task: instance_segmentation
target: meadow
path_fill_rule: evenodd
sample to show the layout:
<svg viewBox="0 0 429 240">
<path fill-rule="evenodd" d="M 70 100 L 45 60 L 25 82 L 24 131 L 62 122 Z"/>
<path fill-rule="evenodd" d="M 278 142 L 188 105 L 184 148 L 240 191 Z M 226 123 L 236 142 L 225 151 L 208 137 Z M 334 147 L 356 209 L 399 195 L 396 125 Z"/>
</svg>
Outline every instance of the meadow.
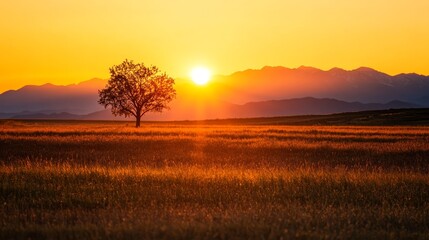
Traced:
<svg viewBox="0 0 429 240">
<path fill-rule="evenodd" d="M 0 120 L 0 239 L 264 239 L 429 239 L 429 126 L 293 126 L 247 124 L 238 122 L 232 124 L 171 122 L 167 123 L 143 123 L 140 129 L 134 128 L 131 122 L 34 121 Z"/>
</svg>

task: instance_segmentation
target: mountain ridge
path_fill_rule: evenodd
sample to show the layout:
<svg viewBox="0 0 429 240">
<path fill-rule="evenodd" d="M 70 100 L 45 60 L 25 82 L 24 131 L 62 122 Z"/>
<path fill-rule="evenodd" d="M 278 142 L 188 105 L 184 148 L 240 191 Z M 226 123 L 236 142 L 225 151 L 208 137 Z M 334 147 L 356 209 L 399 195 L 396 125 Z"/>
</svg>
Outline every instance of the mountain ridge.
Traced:
<svg viewBox="0 0 429 240">
<path fill-rule="evenodd" d="M 372 71 L 384 74 L 391 77 L 402 76 L 410 76 L 410 75 L 418 77 L 429 77 L 429 75 L 420 74 L 415 72 L 399 73 L 400 74 L 391 75 L 377 70 L 373 68 L 364 66 L 349 70 L 343 68 L 337 67 L 333 67 L 327 70 L 322 69 L 314 67 L 302 65 L 295 68 L 291 68 L 283 66 L 273 66 L 267 65 L 260 68 L 240 70 L 232 73 L 228 75 L 217 75 L 223 77 L 230 76 L 232 75 L 250 71 L 261 71 L 269 69 L 282 69 L 289 70 L 310 69 L 317 70 L 323 72 L 341 71 L 346 72 Z M 0 94 L 1 95 L 8 92 L 15 92 L 27 87 L 42 87 L 46 85 L 50 86 L 65 87 L 69 87 L 81 85 L 86 83 L 95 82 L 107 82 L 107 79 L 103 79 L 95 77 L 78 83 L 66 84 L 67 85 L 55 84 L 49 82 L 37 85 L 33 84 L 25 85 L 17 89 L 6 90 Z M 178 79 L 183 79 L 183 77 L 178 77 Z"/>
<path fill-rule="evenodd" d="M 229 76 L 224 76 L 224 82 L 233 79 L 239 82 L 250 85 L 245 89 L 248 96 L 260 96 L 255 101 L 311 96 L 319 98 L 334 98 L 346 101 L 358 101 L 366 103 L 375 102 L 384 102 L 391 101 L 396 99 L 423 105 L 429 106 L 429 102 L 419 100 L 429 92 L 429 76 L 420 75 L 415 73 L 407 74 L 399 74 L 392 76 L 367 67 L 363 67 L 351 70 L 346 70 L 339 68 L 333 68 L 325 71 L 320 69 L 303 66 L 297 68 L 277 67 L 266 66 L 259 70 L 249 70 L 237 72 Z M 231 91 L 228 101 L 232 102 L 234 93 Z M 242 103 L 250 101 L 248 99 L 239 99 Z M 270 84 L 263 84 L 264 81 Z M 235 89 L 244 89 L 239 87 Z"/>
<path fill-rule="evenodd" d="M 171 103 L 172 111 L 159 115 L 153 115 L 162 119 L 165 114 L 169 118 L 185 119 L 188 115 L 190 119 L 206 117 L 207 118 L 226 117 L 235 112 L 230 109 L 235 109 L 243 115 L 248 115 L 238 106 L 254 102 L 258 103 L 253 108 L 264 106 L 264 102 L 278 99 L 287 100 L 311 97 L 318 99 L 333 99 L 351 103 L 357 102 L 365 105 L 353 106 L 353 109 L 368 110 L 382 106 L 386 108 L 404 106 L 398 103 L 388 106 L 387 103 L 396 100 L 417 107 L 429 106 L 429 76 L 420 75 L 415 73 L 392 76 L 367 67 L 362 67 L 351 70 L 346 70 L 339 68 L 333 68 L 326 70 L 305 66 L 290 68 L 279 66 L 266 66 L 260 69 L 249 69 L 226 75 L 215 76 L 206 86 L 197 86 L 187 79 L 176 79 L 177 98 Z M 76 84 L 62 85 L 47 84 L 39 85 L 28 85 L 16 90 L 7 91 L 0 95 L 0 117 L 11 116 L 27 111 L 33 114 L 42 114 L 66 113 L 77 115 L 87 115 L 104 110 L 97 102 L 98 98 L 98 90 L 104 87 L 107 81 L 106 79 L 93 78 Z M 274 107 L 279 102 L 271 102 L 265 108 L 285 114 L 281 106 Z M 303 107 L 301 114 L 317 114 L 317 109 L 310 110 L 312 105 Z M 257 110 L 258 115 L 265 111 L 265 115 L 274 116 L 267 111 Z M 334 101 L 325 101 L 327 105 L 338 103 Z M 338 105 L 338 109 L 348 109 L 350 108 Z M 247 112 L 253 112 L 249 108 Z"/>
</svg>

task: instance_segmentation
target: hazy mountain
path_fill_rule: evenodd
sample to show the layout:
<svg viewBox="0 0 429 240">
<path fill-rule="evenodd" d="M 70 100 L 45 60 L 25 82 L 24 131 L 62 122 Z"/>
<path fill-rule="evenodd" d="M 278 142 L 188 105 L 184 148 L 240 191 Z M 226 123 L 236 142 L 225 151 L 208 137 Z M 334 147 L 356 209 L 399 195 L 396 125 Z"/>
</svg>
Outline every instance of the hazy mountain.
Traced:
<svg viewBox="0 0 429 240">
<path fill-rule="evenodd" d="M 82 119 L 82 116 L 81 115 L 66 113 L 68 112 L 63 112 L 59 113 L 53 113 L 49 114 L 43 113 L 21 114 L 10 117 L 10 118 L 15 119 L 53 119 L 58 120 L 56 119 L 65 120 L 77 120 Z"/>
<path fill-rule="evenodd" d="M 373 103 L 347 102 L 334 99 L 319 99 L 308 97 L 307 98 L 303 98 L 283 100 L 275 100 L 259 102 L 253 102 L 242 105 L 238 105 L 231 109 L 231 113 L 232 117 L 242 118 L 255 117 L 289 116 L 298 115 L 320 115 L 347 112 L 354 112 L 370 110 L 396 109 L 413 108 L 418 108 L 419 106 L 414 104 L 398 101 L 393 101 L 385 104 Z"/>
<path fill-rule="evenodd" d="M 364 67 L 349 71 L 338 68 L 334 68 L 326 71 L 310 67 L 301 67 L 294 69 L 282 67 L 265 67 L 259 70 L 248 70 L 237 72 L 227 76 L 215 76 L 207 86 L 197 86 L 187 79 L 177 79 L 176 83 L 177 97 L 171 104 L 171 110 L 161 114 L 153 113 L 144 117 L 148 120 L 197 119 L 210 118 L 271 116 L 305 114 L 321 114 L 354 111 L 425 106 L 429 106 L 429 76 L 414 74 L 401 74 L 393 76 L 368 68 Z M 107 80 L 93 79 L 81 83 L 64 86 L 48 84 L 40 86 L 26 86 L 20 89 L 8 91 L 0 95 L 0 118 L 33 116 L 39 118 L 56 118 L 61 116 L 67 119 L 77 116 L 87 119 L 111 119 L 110 113 L 103 110 L 102 106 L 97 103 L 98 97 L 98 90 L 105 86 Z M 301 98 L 310 96 L 315 98 Z M 71 114 L 67 117 L 64 113 Z"/>
<path fill-rule="evenodd" d="M 365 103 L 369 103 L 373 102 L 380 103 L 398 100 L 429 106 L 429 76 L 425 76 L 412 73 L 410 74 L 401 74 L 393 76 L 368 68 L 364 67 L 349 71 L 338 68 L 334 68 L 327 71 L 309 67 L 301 67 L 294 69 L 282 67 L 265 67 L 259 70 L 248 70 L 235 73 L 229 76 L 224 76 L 216 78 L 217 83 L 224 86 L 224 101 L 236 103 L 244 103 L 252 101 L 263 101 L 277 99 L 282 99 L 299 98 L 309 96 L 319 98 L 333 98 L 345 101 L 357 101 Z"/>
<path fill-rule="evenodd" d="M 106 82 L 105 80 L 97 79 L 94 79 L 77 84 L 74 84 L 66 86 L 61 86 L 49 84 L 38 86 L 29 85 L 17 90 L 13 90 L 7 91 L 0 95 L 0 112 L 5 113 L 15 113 L 25 111 L 48 113 L 63 112 L 67 112 L 77 114 L 84 114 L 103 109 L 97 102 L 98 98 L 98 89 L 103 88 Z"/>
</svg>

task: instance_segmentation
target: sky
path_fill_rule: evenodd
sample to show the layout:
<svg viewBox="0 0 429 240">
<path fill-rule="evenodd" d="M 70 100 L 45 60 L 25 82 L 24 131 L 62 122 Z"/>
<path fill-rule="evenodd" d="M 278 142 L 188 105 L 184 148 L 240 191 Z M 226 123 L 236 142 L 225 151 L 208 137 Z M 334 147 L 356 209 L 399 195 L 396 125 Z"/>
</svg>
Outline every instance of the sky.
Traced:
<svg viewBox="0 0 429 240">
<path fill-rule="evenodd" d="M 429 76 L 429 0 L 268 0 L 260 1 L 238 0 L 42 0 L 2 0 L 0 4 L 0 92 L 28 85 L 37 85 L 49 82 L 63 85 L 81 82 L 93 78 L 109 78 L 109 68 L 127 59 L 157 66 L 171 76 L 177 78 L 188 76 L 192 68 L 204 65 L 215 74 L 225 75 L 245 69 L 258 69 L 264 66 L 282 66 L 294 68 L 302 65 L 315 67 L 327 70 L 336 66 L 349 70 L 365 65 L 390 74 L 417 72 Z"/>
</svg>

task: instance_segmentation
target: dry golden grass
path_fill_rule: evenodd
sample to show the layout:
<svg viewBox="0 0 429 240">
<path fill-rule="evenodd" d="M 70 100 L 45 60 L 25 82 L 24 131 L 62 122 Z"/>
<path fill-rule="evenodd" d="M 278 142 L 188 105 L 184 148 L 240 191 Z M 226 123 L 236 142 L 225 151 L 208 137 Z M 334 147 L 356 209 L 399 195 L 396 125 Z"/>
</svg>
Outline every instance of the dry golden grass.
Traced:
<svg viewBox="0 0 429 240">
<path fill-rule="evenodd" d="M 325 239 L 340 238 L 372 239 L 389 238 L 429 238 L 429 127 L 363 127 L 212 125 L 172 124 L 161 123 L 144 125 L 140 130 L 122 123 L 96 122 L 84 122 L 2 121 L 0 125 L 0 216 L 0 238 L 31 239 L 59 238 L 66 239 L 102 239 L 106 238 L 123 239 L 225 239 L 236 238 L 253 239 L 308 238 Z"/>
</svg>

